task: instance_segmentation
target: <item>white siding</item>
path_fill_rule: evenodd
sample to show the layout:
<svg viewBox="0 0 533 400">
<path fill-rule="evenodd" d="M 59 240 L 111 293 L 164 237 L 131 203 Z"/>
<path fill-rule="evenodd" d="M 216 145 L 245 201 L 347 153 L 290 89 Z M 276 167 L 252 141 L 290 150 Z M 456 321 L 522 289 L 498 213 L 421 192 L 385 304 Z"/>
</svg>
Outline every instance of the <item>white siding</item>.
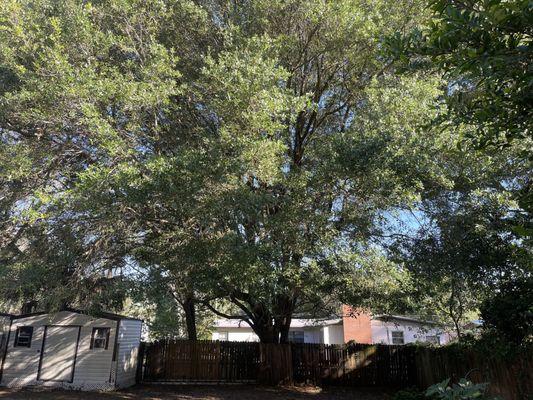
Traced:
<svg viewBox="0 0 533 400">
<path fill-rule="evenodd" d="M 371 319 L 371 325 L 372 343 L 392 344 L 392 331 L 402 331 L 404 336 L 404 343 L 427 342 L 429 337 L 433 337 L 437 336 L 441 345 L 448 343 L 450 340 L 450 335 L 441 329 L 431 325 L 425 325 L 419 322 L 394 319 L 387 321 L 379 319 Z M 339 344 L 344 344 L 344 333 L 342 324 L 332 324 L 323 326 L 309 326 L 291 327 L 290 331 L 304 331 L 304 343 L 310 343 Z M 230 327 L 220 326 L 216 327 L 212 335 L 212 340 L 225 340 L 226 334 L 229 341 L 243 341 L 250 342 L 260 340 L 247 323 L 243 323 L 238 327 Z"/>
<path fill-rule="evenodd" d="M 344 335 L 343 326 L 341 325 L 330 325 L 329 327 L 328 325 L 329 331 L 329 340 L 327 344 L 343 344 L 344 342 Z"/>
<path fill-rule="evenodd" d="M 331 325 L 326 327 L 299 327 L 291 328 L 290 331 L 304 331 L 304 343 L 343 344 L 343 334 L 342 325 Z M 215 331 L 212 334 L 212 340 L 223 340 L 222 337 L 227 333 L 227 341 L 254 342 L 260 341 L 258 337 L 248 325 L 239 327 L 217 327 Z"/>
<path fill-rule="evenodd" d="M 313 329 L 308 329 L 304 330 L 304 342 L 307 343 L 324 343 L 323 333 L 322 332 L 320 327 Z"/>
<path fill-rule="evenodd" d="M 101 318 L 87 321 L 81 328 L 80 338 L 74 376 L 73 386 L 88 390 L 112 388 L 114 384 L 112 373 L 112 360 L 118 321 Z M 90 349 L 92 330 L 97 327 L 104 328 L 110 328 L 110 334 L 107 349 Z"/>
<path fill-rule="evenodd" d="M 120 321 L 118 341 L 118 354 L 116 366 L 116 386 L 121 388 L 130 386 L 135 384 L 139 345 L 140 345 L 142 322 L 137 320 L 124 319 Z"/>
<path fill-rule="evenodd" d="M 42 335 L 45 327 L 37 326 L 35 319 L 22 319 L 14 320 L 10 331 L 6 357 L 3 370 L 2 379 L 2 385 L 11 386 L 22 386 L 36 383 L 38 365 L 42 343 Z M 30 348 L 18 347 L 14 348 L 14 342 L 16 329 L 20 326 L 33 326 L 33 331 Z"/>
<path fill-rule="evenodd" d="M 248 325 L 238 328 L 218 328 L 212 335 L 212 340 L 222 340 L 219 333 L 227 333 L 227 341 L 251 342 L 255 342 L 260 341 L 258 337 Z"/>
<path fill-rule="evenodd" d="M 45 314 L 24 318 L 14 319 L 11 329 L 1 385 L 9 386 L 44 385 L 57 385 L 70 388 L 89 389 L 104 389 L 111 388 L 115 385 L 110 379 L 117 321 L 103 318 L 96 318 L 81 314 L 63 311 L 55 314 Z M 37 380 L 38 368 L 45 325 L 77 325 L 81 326 L 75 366 L 74 378 L 72 383 L 43 382 Z M 90 349 L 92 331 L 93 327 L 106 327 L 110 328 L 109 344 L 107 349 Z M 32 326 L 34 330 L 30 348 L 22 347 L 14 347 L 15 332 L 18 326 Z"/>
<path fill-rule="evenodd" d="M 441 344 L 446 344 L 449 340 L 449 335 L 441 329 L 419 323 L 397 320 L 385 321 L 376 319 L 371 322 L 372 339 L 373 343 L 392 344 L 392 331 L 399 331 L 403 332 L 404 339 L 404 343 L 426 342 L 428 336 L 438 336 Z"/>
<path fill-rule="evenodd" d="M 344 334 L 342 325 L 330 325 L 322 327 L 323 339 L 322 343 L 329 345 L 338 344 L 344 344 Z"/>
</svg>

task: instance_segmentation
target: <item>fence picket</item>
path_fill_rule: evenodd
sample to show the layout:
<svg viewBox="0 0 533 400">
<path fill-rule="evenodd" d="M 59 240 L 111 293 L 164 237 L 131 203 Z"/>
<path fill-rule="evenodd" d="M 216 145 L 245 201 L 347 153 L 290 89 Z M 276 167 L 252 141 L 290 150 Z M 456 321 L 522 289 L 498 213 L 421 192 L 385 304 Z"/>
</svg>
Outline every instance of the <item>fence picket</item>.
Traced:
<svg viewBox="0 0 533 400">
<path fill-rule="evenodd" d="M 243 382 L 259 382 L 267 384 L 294 383 L 328 384 L 360 386 L 383 386 L 400 388 L 414 386 L 424 388 L 448 378 L 457 380 L 469 373 L 469 378 L 476 382 L 491 381 L 489 392 L 508 400 L 526 399 L 528 394 L 533 392 L 533 357 L 531 353 L 520 354 L 512 360 L 497 360 L 470 350 L 458 352 L 448 348 L 352 344 L 342 345 L 302 344 L 262 344 L 250 342 L 191 341 L 183 340 L 163 340 L 152 343 L 143 343 L 139 355 L 138 380 L 150 381 Z"/>
</svg>

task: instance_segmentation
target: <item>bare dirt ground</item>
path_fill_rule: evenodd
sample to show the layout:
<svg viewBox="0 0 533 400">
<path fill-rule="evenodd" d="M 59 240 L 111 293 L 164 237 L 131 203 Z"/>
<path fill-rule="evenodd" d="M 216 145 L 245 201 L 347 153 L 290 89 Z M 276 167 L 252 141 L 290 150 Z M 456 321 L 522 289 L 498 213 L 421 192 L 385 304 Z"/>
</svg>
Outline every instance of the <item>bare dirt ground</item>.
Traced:
<svg viewBox="0 0 533 400">
<path fill-rule="evenodd" d="M 115 400 L 256 400 L 387 400 L 391 398 L 391 392 L 373 388 L 332 388 L 324 389 L 313 387 L 302 387 L 274 388 L 248 385 L 222 386 L 175 386 L 153 385 L 141 385 L 127 390 L 114 392 L 84 392 L 38 389 L 24 389 L 20 390 L 0 388 L 0 399 L 29 400 L 86 400 L 90 399 Z"/>
</svg>

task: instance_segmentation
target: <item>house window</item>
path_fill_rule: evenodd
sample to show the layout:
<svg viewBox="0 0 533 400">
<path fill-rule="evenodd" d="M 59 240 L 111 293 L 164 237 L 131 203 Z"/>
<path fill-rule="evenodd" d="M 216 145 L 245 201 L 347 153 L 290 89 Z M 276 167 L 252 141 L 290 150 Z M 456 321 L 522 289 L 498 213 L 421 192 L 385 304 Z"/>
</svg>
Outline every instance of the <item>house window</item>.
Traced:
<svg viewBox="0 0 533 400">
<path fill-rule="evenodd" d="M 439 336 L 433 335 L 429 336 L 425 336 L 427 337 L 425 338 L 428 343 L 431 343 L 436 345 L 440 345 L 440 340 Z"/>
<path fill-rule="evenodd" d="M 23 326 L 17 328 L 15 336 L 14 347 L 31 347 L 31 343 L 33 331 L 33 327 L 27 326 Z"/>
<path fill-rule="evenodd" d="M 218 340 L 223 341 L 228 341 L 228 332 L 226 331 L 222 331 L 224 332 L 218 332 Z"/>
<path fill-rule="evenodd" d="M 304 343 L 304 331 L 289 331 L 289 342 L 296 343 Z"/>
<path fill-rule="evenodd" d="M 92 329 L 92 333 L 91 340 L 91 344 L 90 349 L 108 349 L 109 342 L 110 328 L 105 328 L 97 327 Z"/>
<path fill-rule="evenodd" d="M 392 338 L 392 344 L 396 345 L 400 345 L 404 344 L 404 335 L 403 331 L 393 331 L 391 332 Z"/>
</svg>

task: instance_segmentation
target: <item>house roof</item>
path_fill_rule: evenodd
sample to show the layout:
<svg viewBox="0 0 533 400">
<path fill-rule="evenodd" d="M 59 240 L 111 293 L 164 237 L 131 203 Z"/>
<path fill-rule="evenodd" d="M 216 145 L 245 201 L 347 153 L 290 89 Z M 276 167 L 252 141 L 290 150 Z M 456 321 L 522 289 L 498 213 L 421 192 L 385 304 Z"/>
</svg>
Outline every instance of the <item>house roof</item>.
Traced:
<svg viewBox="0 0 533 400">
<path fill-rule="evenodd" d="M 342 323 L 342 319 L 333 319 L 323 320 L 296 318 L 291 320 L 291 328 L 319 327 L 339 324 Z M 243 320 L 237 319 L 217 319 L 214 324 L 215 327 L 220 328 L 249 328 L 248 323 Z"/>
<path fill-rule="evenodd" d="M 429 325 L 438 325 L 438 323 L 434 321 L 420 319 L 420 318 L 408 316 L 394 315 L 388 315 L 382 314 L 384 315 L 377 315 L 373 317 L 373 319 L 386 320 L 386 321 L 395 320 L 405 321 L 412 322 Z"/>
<path fill-rule="evenodd" d="M 91 316 L 113 320 L 133 320 L 142 321 L 141 319 L 130 317 L 124 316 L 117 314 L 106 312 L 100 311 L 102 312 L 90 312 L 85 310 L 81 310 L 72 308 L 65 308 L 57 312 L 64 311 Z M 51 313 L 46 312 L 37 312 L 17 315 L 13 315 L 12 318 L 15 319 L 26 318 L 28 317 L 49 314 Z"/>
<path fill-rule="evenodd" d="M 343 322 L 342 318 L 319 319 L 307 318 L 293 318 L 290 327 L 293 328 L 320 327 L 341 324 Z M 394 321 L 402 321 L 428 325 L 438 325 L 438 323 L 434 321 L 430 321 L 410 316 L 392 315 L 376 315 L 371 318 L 375 320 Z M 244 319 L 217 319 L 213 325 L 217 328 L 249 328 L 249 326 Z"/>
</svg>

